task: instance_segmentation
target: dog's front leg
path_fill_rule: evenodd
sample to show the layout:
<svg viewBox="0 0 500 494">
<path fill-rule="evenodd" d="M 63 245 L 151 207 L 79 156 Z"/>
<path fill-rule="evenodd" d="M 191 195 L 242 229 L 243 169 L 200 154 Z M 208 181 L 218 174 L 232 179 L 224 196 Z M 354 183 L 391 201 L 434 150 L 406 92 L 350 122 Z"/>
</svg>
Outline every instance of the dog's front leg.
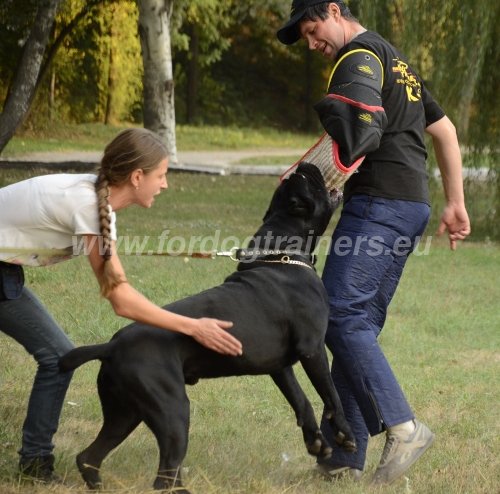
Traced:
<svg viewBox="0 0 500 494">
<path fill-rule="evenodd" d="M 356 451 L 356 445 L 355 439 L 351 429 L 345 417 L 340 399 L 333 382 L 330 372 L 325 348 L 322 344 L 316 353 L 299 358 L 306 373 L 322 400 L 325 406 L 325 413 L 331 424 L 335 437 L 336 442 L 348 451 Z"/>
<path fill-rule="evenodd" d="M 271 375 L 272 379 L 281 391 L 293 409 L 297 419 L 297 423 L 302 430 L 304 440 L 307 450 L 310 454 L 319 458 L 325 459 L 330 457 L 332 453 L 332 449 L 324 437 L 318 426 L 312 407 L 296 378 L 292 367 L 287 367 L 282 371 Z"/>
</svg>

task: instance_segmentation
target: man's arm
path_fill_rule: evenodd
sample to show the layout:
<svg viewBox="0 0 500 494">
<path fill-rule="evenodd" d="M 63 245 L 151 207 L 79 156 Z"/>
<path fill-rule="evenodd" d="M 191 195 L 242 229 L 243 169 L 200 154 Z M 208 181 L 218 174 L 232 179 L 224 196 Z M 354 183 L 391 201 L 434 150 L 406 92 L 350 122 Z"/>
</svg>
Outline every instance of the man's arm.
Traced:
<svg viewBox="0 0 500 494">
<path fill-rule="evenodd" d="M 387 117 L 382 105 L 383 67 L 379 58 L 371 51 L 364 49 L 355 49 L 343 55 L 333 68 L 329 84 L 327 96 L 314 105 L 324 129 L 332 138 L 338 146 L 340 163 L 346 168 L 350 167 L 356 160 L 379 147 L 382 135 L 387 125 Z"/>
<path fill-rule="evenodd" d="M 431 135 L 438 165 L 440 170 L 447 203 L 443 212 L 437 233 L 441 235 L 448 229 L 451 250 L 455 250 L 457 240 L 463 240 L 471 233 L 470 223 L 464 200 L 461 154 L 455 127 L 448 117 L 444 116 L 426 128 L 426 132 Z"/>
</svg>

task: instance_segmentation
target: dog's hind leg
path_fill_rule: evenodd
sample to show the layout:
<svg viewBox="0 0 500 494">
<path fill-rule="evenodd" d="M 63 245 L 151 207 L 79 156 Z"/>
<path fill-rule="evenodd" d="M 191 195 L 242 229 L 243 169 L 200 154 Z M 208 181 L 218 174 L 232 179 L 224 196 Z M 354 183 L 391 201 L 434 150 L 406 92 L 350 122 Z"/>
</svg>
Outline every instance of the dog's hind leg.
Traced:
<svg viewBox="0 0 500 494">
<path fill-rule="evenodd" d="M 76 459 L 77 466 L 81 474 L 89 489 L 98 489 L 102 487 L 102 483 L 99 471 L 102 462 L 109 452 L 117 446 L 136 428 L 140 421 L 135 415 L 129 415 L 125 416 L 116 414 L 113 419 L 109 420 L 105 419 L 102 427 L 94 442 L 78 455 Z M 127 411 L 122 409 L 122 413 L 127 415 Z"/>
<path fill-rule="evenodd" d="M 189 423 L 189 400 L 185 392 L 183 380 L 179 378 L 175 385 L 176 390 L 172 390 L 171 385 L 162 389 L 156 388 L 154 394 L 149 395 L 142 405 L 142 411 L 146 425 L 150 428 L 156 437 L 159 449 L 159 466 L 157 475 L 153 487 L 157 489 L 178 494 L 189 494 L 188 490 L 183 487 L 181 475 L 181 465 L 187 451 Z"/>
<path fill-rule="evenodd" d="M 297 380 L 292 367 L 287 367 L 282 371 L 277 373 L 271 374 L 272 379 L 281 391 L 295 412 L 298 426 L 302 429 L 304 441 L 308 452 L 314 456 L 325 459 L 331 456 L 332 449 L 319 428 L 311 405 Z"/>
<path fill-rule="evenodd" d="M 301 357 L 300 361 L 308 377 L 318 393 L 325 406 L 326 415 L 329 420 L 333 430 L 336 442 L 348 451 L 356 451 L 356 445 L 355 439 L 351 429 L 345 417 L 340 399 L 332 380 L 329 368 L 327 355 L 323 345 L 321 345 L 317 352 L 311 355 Z"/>
<path fill-rule="evenodd" d="M 114 393 L 111 384 L 101 372 L 98 379 L 99 391 L 101 402 L 103 417 L 103 425 L 97 437 L 87 448 L 77 455 L 76 462 L 80 472 L 89 489 L 98 489 L 102 487 L 102 483 L 99 471 L 102 462 L 109 452 L 121 443 L 137 426 L 141 420 L 136 410 L 131 403 L 125 400 L 121 396 Z"/>
</svg>

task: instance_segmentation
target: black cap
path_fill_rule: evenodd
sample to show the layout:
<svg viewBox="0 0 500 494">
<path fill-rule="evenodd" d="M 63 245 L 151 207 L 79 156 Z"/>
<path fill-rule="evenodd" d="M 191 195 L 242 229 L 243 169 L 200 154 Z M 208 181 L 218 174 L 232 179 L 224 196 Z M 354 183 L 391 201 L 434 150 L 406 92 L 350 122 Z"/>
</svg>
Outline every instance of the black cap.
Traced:
<svg viewBox="0 0 500 494">
<path fill-rule="evenodd" d="M 277 32 L 277 37 L 282 44 L 289 45 L 295 43 L 300 39 L 299 24 L 307 9 L 313 6 L 323 3 L 327 3 L 329 0 L 293 0 L 292 2 L 290 18 L 288 22 L 281 28 Z"/>
</svg>

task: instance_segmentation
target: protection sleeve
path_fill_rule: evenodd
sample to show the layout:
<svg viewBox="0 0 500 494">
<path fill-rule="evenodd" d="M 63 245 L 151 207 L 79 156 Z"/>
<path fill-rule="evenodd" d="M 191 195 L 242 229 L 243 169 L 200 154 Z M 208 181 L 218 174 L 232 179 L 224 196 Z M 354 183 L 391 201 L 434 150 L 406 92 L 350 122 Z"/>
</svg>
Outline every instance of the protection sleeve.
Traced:
<svg viewBox="0 0 500 494">
<path fill-rule="evenodd" d="M 338 145 L 341 164 L 345 167 L 351 166 L 357 159 L 378 148 L 383 132 L 387 125 L 387 118 L 382 103 L 381 93 L 383 84 L 383 66 L 378 57 L 371 51 L 364 49 L 355 49 L 342 56 L 336 64 L 331 74 L 327 96 L 317 103 L 314 107 L 325 130 Z"/>
</svg>

